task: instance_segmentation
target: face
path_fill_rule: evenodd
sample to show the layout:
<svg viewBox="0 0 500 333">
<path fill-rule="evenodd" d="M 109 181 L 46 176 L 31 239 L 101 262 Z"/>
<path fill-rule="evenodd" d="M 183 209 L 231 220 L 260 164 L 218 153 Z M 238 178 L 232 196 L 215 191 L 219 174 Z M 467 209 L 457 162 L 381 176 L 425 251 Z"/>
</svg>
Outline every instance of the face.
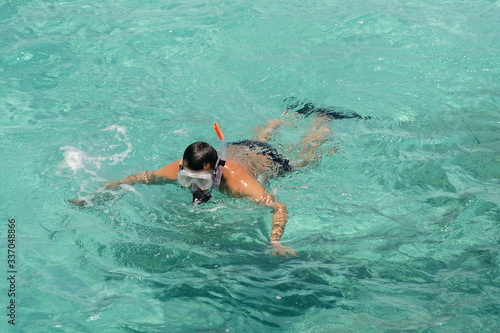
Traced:
<svg viewBox="0 0 500 333">
<path fill-rule="evenodd" d="M 183 161 L 183 168 L 186 173 L 185 181 L 180 185 L 187 186 L 193 195 L 200 196 L 210 191 L 213 178 L 213 168 L 212 170 L 209 163 L 205 164 L 203 169 L 196 171 L 189 169 L 189 165 L 188 165 L 187 161 Z M 207 188 L 202 185 L 206 183 L 211 185 Z M 189 180 L 192 180 L 190 184 L 188 185 Z"/>
<path fill-rule="evenodd" d="M 206 202 L 210 199 L 211 195 L 210 194 L 212 188 L 213 180 L 213 169 L 211 169 L 209 164 L 205 164 L 203 170 L 195 171 L 190 170 L 192 176 L 199 175 L 201 183 L 207 182 L 207 179 L 211 179 L 209 183 L 210 187 L 209 188 L 203 187 L 205 188 L 199 188 L 197 181 L 194 181 L 189 188 L 192 194 L 193 198 L 193 203 L 196 205 Z"/>
</svg>

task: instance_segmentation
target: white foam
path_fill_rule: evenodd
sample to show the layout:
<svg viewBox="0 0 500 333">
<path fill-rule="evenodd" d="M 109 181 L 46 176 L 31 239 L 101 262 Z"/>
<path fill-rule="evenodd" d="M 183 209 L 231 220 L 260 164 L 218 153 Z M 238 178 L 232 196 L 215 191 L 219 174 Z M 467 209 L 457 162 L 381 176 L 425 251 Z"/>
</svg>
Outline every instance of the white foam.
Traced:
<svg viewBox="0 0 500 333">
<path fill-rule="evenodd" d="M 184 125 L 182 125 L 182 128 L 178 129 L 173 131 L 172 133 L 178 135 L 186 135 L 188 132 L 188 130 L 186 126 Z"/>
<path fill-rule="evenodd" d="M 115 125 L 111 125 L 104 129 L 104 131 L 109 131 L 116 130 L 117 132 L 125 135 L 126 133 L 126 127 L 122 126 L 121 126 L 114 124 Z"/>
<path fill-rule="evenodd" d="M 73 175 L 77 173 L 80 169 L 85 169 L 85 161 L 89 160 L 89 157 L 82 151 L 74 147 L 70 146 L 65 146 L 60 148 L 60 150 L 63 150 L 63 155 L 64 159 L 57 164 L 58 172 L 55 174 L 59 174 L 63 169 L 68 168 L 73 171 Z"/>
<path fill-rule="evenodd" d="M 101 160 L 110 160 L 112 161 L 111 165 L 115 165 L 119 162 L 121 162 L 129 155 L 133 148 L 132 144 L 127 140 L 129 140 L 127 136 L 126 135 L 126 127 L 117 125 L 115 124 L 116 125 L 111 125 L 104 129 L 103 131 L 116 131 L 117 133 L 115 136 L 116 139 L 126 144 L 127 145 L 127 149 L 121 153 L 117 153 L 113 155 L 106 157 L 101 158 Z M 125 137 L 123 138 L 119 137 L 121 133 Z"/>
<path fill-rule="evenodd" d="M 144 196 L 136 190 L 132 185 L 127 184 L 123 183 L 125 184 L 120 184 L 120 187 L 125 190 L 129 192 L 132 192 L 140 196 Z"/>
<path fill-rule="evenodd" d="M 400 114 L 395 117 L 395 120 L 399 123 L 407 123 L 412 122 L 416 120 L 416 114 L 414 111 L 410 111 L 405 114 Z"/>
<path fill-rule="evenodd" d="M 109 161 L 109 165 L 114 165 L 125 160 L 125 159 L 132 151 L 133 147 L 126 135 L 126 128 L 118 125 L 112 125 L 102 130 L 105 131 L 116 131 L 115 139 L 126 144 L 127 148 L 123 151 L 107 156 L 90 156 L 85 152 L 73 146 L 65 146 L 60 148 L 63 152 L 63 160 L 59 162 L 57 166 L 58 170 L 56 174 L 60 175 L 63 169 L 70 168 L 74 175 L 80 171 L 91 174 L 97 177 L 97 170 L 100 170 L 103 162 Z M 107 146 L 109 148 L 115 148 L 120 145 L 114 143 Z M 107 144 L 104 141 L 103 144 Z"/>
</svg>

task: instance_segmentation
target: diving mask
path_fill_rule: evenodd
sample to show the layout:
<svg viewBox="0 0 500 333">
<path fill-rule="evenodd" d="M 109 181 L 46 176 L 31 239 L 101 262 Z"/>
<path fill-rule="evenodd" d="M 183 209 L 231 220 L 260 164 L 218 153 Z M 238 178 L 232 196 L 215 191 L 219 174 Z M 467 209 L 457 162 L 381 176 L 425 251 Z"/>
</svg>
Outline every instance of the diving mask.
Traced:
<svg viewBox="0 0 500 333">
<path fill-rule="evenodd" d="M 183 164 L 179 164 L 179 170 L 177 176 L 177 180 L 180 185 L 186 187 L 190 187 L 195 184 L 200 190 L 207 190 L 211 188 L 213 184 L 213 180 L 214 176 L 213 171 L 197 171 L 197 172 L 186 170 Z"/>
</svg>

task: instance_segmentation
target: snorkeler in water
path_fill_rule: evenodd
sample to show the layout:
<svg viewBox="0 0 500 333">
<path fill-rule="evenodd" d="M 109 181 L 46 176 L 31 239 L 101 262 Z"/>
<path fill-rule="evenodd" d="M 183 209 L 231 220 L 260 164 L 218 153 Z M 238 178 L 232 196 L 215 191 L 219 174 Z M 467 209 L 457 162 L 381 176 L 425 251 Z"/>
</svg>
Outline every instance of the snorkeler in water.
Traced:
<svg viewBox="0 0 500 333">
<path fill-rule="evenodd" d="M 220 156 L 212 146 L 204 142 L 196 142 L 188 146 L 184 152 L 183 157 L 154 171 L 146 171 L 128 176 L 118 180 L 107 182 L 104 188 L 115 190 L 122 184 L 134 185 L 138 183 L 147 184 L 163 184 L 175 182 L 191 190 L 194 205 L 207 202 L 219 190 L 228 195 L 250 199 L 261 205 L 267 206 L 273 209 L 272 226 L 270 240 L 272 244 L 272 254 L 293 255 L 297 253 L 279 242 L 287 222 L 287 207 L 266 190 L 257 179 L 264 180 L 270 177 L 283 175 L 291 171 L 316 162 L 321 155 L 318 148 L 325 140 L 326 135 L 330 132 L 328 123 L 333 119 L 363 118 L 355 113 L 346 113 L 339 109 L 327 108 L 316 108 L 310 103 L 300 104 L 294 99 L 283 115 L 299 114 L 306 117 L 314 115 L 315 119 L 312 128 L 302 137 L 297 162 L 293 165 L 268 143 L 274 131 L 286 122 L 282 119 L 269 120 L 266 126 L 256 127 L 256 135 L 254 139 L 234 142 L 227 145 L 219 127 L 215 122 L 214 127 L 219 137 L 222 147 Z M 80 206 L 84 205 L 86 201 L 73 200 L 69 201 Z"/>
<path fill-rule="evenodd" d="M 249 198 L 259 204 L 273 208 L 272 227 L 270 240 L 273 246 L 273 254 L 295 255 L 295 252 L 279 243 L 287 220 L 287 210 L 285 205 L 277 200 L 256 180 L 256 176 L 268 172 L 280 174 L 291 171 L 291 167 L 288 160 L 284 158 L 273 148 L 265 142 L 248 140 L 231 143 L 228 147 L 216 122 L 214 126 L 221 140 L 222 148 L 220 156 L 212 146 L 204 142 L 196 142 L 188 146 L 184 152 L 183 157 L 154 171 L 145 171 L 114 181 L 109 182 L 104 186 L 108 189 L 116 189 L 122 184 L 134 185 L 138 183 L 149 184 L 162 184 L 176 181 L 182 186 L 187 188 L 191 191 L 194 205 L 207 202 L 219 189 L 226 194 L 238 197 Z M 228 152 L 231 157 L 226 159 Z"/>
</svg>

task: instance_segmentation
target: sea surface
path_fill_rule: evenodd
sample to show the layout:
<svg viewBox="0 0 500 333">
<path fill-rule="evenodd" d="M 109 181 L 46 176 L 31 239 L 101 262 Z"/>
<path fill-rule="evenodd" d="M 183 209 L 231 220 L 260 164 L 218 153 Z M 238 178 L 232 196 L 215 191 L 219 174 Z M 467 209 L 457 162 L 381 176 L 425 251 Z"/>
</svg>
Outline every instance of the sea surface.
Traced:
<svg viewBox="0 0 500 333">
<path fill-rule="evenodd" d="M 0 5 L 0 229 L 1 263 L 0 332 L 500 332 L 500 0 L 376 0 L 180 1 L 96 0 L 82 1 L 1 0 Z M 270 249 L 271 211 L 250 201 L 217 194 L 207 205 L 192 207 L 190 192 L 175 184 L 123 186 L 101 201 L 88 199 L 108 180 L 158 168 L 180 158 L 187 144 L 203 140 L 220 149 L 212 124 L 217 120 L 229 142 L 252 138 L 255 126 L 266 124 L 268 119 L 282 119 L 290 96 L 303 103 L 354 111 L 367 119 L 336 119 L 329 124 L 331 131 L 320 146 L 321 158 L 313 165 L 262 184 L 288 207 L 289 217 L 282 243 L 298 252 L 296 257 L 273 256 Z M 315 119 L 290 115 L 270 143 L 293 161 L 301 137 L 310 129 Z M 81 210 L 66 201 L 77 198 L 91 202 Z"/>
</svg>

